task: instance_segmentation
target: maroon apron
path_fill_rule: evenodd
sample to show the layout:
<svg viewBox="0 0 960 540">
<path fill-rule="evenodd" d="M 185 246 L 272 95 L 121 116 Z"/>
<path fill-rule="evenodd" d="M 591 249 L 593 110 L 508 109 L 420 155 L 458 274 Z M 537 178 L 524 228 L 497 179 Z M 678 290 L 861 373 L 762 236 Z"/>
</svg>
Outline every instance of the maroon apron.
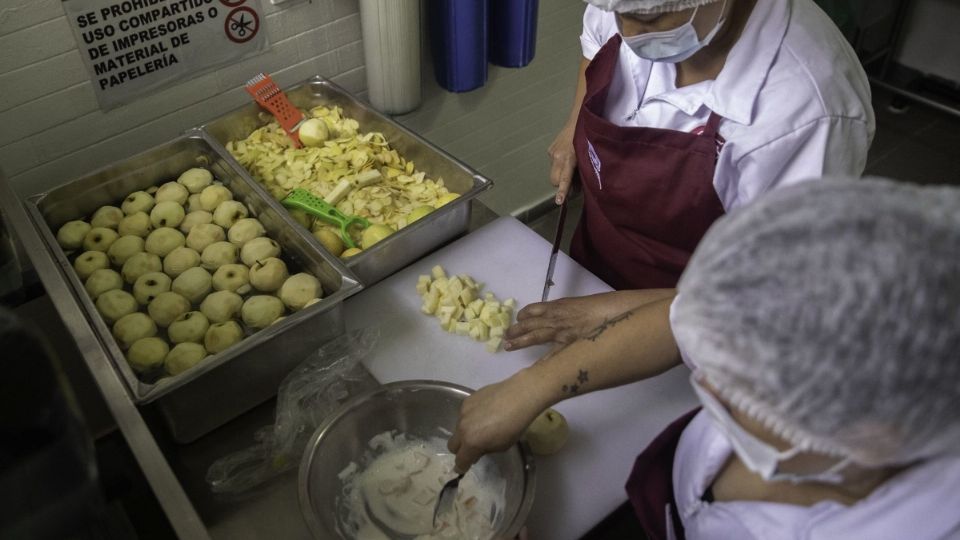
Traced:
<svg viewBox="0 0 960 540">
<path fill-rule="evenodd" d="M 699 411 L 699 407 L 675 421 L 659 434 L 637 458 L 626 485 L 628 498 L 649 540 L 666 540 L 668 527 L 667 516 L 669 516 L 674 537 L 680 540 L 684 539 L 684 530 L 677 511 L 674 495 L 672 476 L 674 458 L 681 434 Z"/>
<path fill-rule="evenodd" d="M 616 34 L 599 51 L 586 70 L 586 92 L 576 127 L 574 142 L 584 202 L 583 214 L 572 241 L 571 254 L 575 260 L 616 289 L 667 288 L 675 286 L 694 249 L 709 227 L 724 211 L 713 184 L 719 140 L 717 131 L 721 116 L 712 113 L 705 128 L 698 134 L 655 128 L 618 126 L 604 119 L 605 102 L 618 60 L 621 38 Z"/>
</svg>

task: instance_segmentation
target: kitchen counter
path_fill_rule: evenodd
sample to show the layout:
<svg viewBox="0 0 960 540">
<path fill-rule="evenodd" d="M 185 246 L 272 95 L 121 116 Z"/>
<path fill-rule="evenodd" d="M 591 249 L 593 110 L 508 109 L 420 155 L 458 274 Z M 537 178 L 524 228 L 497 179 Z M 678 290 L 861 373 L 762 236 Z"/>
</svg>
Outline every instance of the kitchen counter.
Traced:
<svg viewBox="0 0 960 540">
<path fill-rule="evenodd" d="M 365 364 L 382 383 L 403 378 L 441 378 L 476 388 L 502 378 L 537 358 L 542 349 L 490 356 L 480 343 L 439 331 L 435 321 L 418 313 L 406 318 L 417 328 L 396 326 L 397 316 L 409 312 L 408 302 L 420 302 L 414 291 L 415 275 L 440 262 L 456 273 L 470 273 L 501 298 L 514 296 L 521 305 L 538 298 L 550 244 L 512 218 L 498 218 L 488 209 L 474 200 L 469 234 L 352 298 L 345 306 L 348 329 L 374 324 L 381 326 L 381 344 Z M 259 538 L 307 539 L 311 537 L 300 514 L 295 469 L 239 498 L 212 494 L 205 483 L 206 470 L 215 459 L 253 445 L 256 430 L 273 424 L 274 400 L 263 404 L 195 442 L 186 446 L 172 443 L 154 410 L 136 407 L 114 384 L 121 382 L 108 372 L 92 373 L 167 517 L 180 538 L 254 539 Z M 576 398 L 557 407 L 567 416 L 573 431 L 570 443 L 559 455 L 537 460 L 537 494 L 529 521 L 534 539 L 564 540 L 578 537 L 626 499 L 622 485 L 634 455 L 667 423 L 694 404 L 684 373 L 678 369 L 652 380 Z M 555 297 L 608 290 L 604 284 L 561 254 L 553 293 Z M 384 295 L 395 298 L 391 309 L 382 309 Z M 413 357 L 442 359 L 439 364 L 420 363 Z M 417 349 L 410 345 L 411 339 L 420 343 Z"/>
</svg>

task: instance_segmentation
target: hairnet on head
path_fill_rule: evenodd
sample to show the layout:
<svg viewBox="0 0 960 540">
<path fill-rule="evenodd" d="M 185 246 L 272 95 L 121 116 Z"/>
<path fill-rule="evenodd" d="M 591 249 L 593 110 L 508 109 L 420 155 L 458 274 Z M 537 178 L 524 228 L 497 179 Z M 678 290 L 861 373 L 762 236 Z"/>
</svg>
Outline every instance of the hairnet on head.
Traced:
<svg viewBox="0 0 960 540">
<path fill-rule="evenodd" d="M 584 0 L 587 2 L 603 10 L 621 13 L 652 14 L 680 11 L 693 8 L 717 1 L 718 0 Z"/>
<path fill-rule="evenodd" d="M 942 187 L 918 187 L 877 179 L 839 182 L 828 179 L 776 190 L 748 207 L 719 220 L 701 241 L 680 281 L 671 313 L 671 325 L 681 352 L 726 402 L 769 427 L 774 433 L 801 448 L 849 457 L 859 464 L 871 466 L 903 464 L 940 455 L 960 453 L 960 207 L 960 190 Z"/>
</svg>

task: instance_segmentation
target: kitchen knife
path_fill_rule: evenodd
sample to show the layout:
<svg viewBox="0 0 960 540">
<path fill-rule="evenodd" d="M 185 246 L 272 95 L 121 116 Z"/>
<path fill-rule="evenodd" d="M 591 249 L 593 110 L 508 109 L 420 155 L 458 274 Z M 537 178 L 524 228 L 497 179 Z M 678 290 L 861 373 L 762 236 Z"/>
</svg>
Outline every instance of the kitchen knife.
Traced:
<svg viewBox="0 0 960 540">
<path fill-rule="evenodd" d="M 560 206 L 560 212 L 557 227 L 554 238 L 548 265 L 545 282 L 542 294 L 541 302 L 547 301 L 549 294 L 550 288 L 554 285 L 553 278 L 556 262 L 563 234 L 567 205 L 566 197 Z"/>
</svg>

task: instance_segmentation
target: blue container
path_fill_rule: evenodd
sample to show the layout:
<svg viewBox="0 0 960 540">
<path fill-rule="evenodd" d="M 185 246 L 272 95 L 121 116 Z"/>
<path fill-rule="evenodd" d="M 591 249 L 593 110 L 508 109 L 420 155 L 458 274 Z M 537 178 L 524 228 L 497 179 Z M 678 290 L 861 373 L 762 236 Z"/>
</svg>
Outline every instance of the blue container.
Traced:
<svg viewBox="0 0 960 540">
<path fill-rule="evenodd" d="M 507 67 L 523 67 L 531 62 L 535 54 L 538 6 L 539 0 L 489 0 L 489 61 L 494 64 Z"/>
<path fill-rule="evenodd" d="M 487 0 L 428 0 L 426 4 L 428 12 L 432 53 L 436 78 L 441 87 L 452 92 L 466 92 L 480 87 L 487 81 Z"/>
</svg>

